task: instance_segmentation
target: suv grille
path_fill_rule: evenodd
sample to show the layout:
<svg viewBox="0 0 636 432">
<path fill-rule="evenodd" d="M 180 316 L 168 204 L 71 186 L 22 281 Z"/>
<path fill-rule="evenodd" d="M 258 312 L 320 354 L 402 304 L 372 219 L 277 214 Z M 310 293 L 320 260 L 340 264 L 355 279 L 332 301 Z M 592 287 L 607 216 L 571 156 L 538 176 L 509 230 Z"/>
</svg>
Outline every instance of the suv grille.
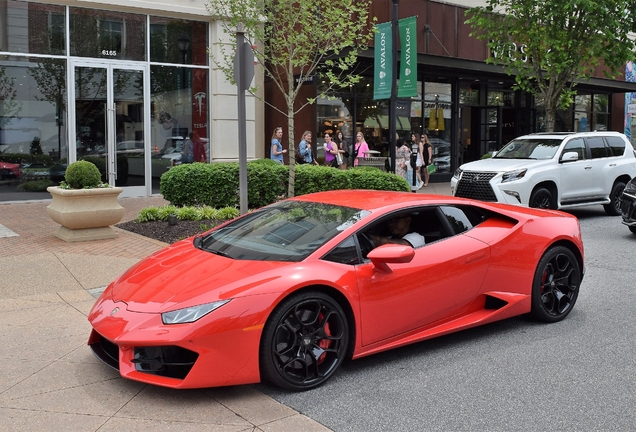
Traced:
<svg viewBox="0 0 636 432">
<path fill-rule="evenodd" d="M 475 199 L 483 201 L 498 201 L 491 186 L 490 181 L 497 173 L 479 172 L 470 172 L 464 171 L 457 185 L 455 196 L 460 197 Z"/>
</svg>

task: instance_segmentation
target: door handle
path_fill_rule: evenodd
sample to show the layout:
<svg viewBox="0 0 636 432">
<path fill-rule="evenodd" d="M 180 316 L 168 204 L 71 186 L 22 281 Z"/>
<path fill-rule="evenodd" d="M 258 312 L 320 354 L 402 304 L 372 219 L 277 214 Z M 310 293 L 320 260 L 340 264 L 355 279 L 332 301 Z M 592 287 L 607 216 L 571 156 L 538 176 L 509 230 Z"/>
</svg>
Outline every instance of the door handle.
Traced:
<svg viewBox="0 0 636 432">
<path fill-rule="evenodd" d="M 587 165 L 589 166 L 585 166 L 584 169 L 588 170 L 593 168 L 592 167 L 591 165 Z"/>
<path fill-rule="evenodd" d="M 468 256 L 467 256 L 465 261 L 467 265 L 468 264 L 475 262 L 485 257 L 486 257 L 486 253 L 482 251 L 482 252 L 475 253 Z"/>
</svg>

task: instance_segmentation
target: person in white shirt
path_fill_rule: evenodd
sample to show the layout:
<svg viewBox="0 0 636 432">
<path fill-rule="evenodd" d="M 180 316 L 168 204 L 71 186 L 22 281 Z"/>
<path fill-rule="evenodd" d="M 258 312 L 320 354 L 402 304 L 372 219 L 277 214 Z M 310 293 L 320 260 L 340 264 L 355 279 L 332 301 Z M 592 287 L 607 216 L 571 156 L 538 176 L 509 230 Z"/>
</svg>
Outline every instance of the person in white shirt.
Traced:
<svg viewBox="0 0 636 432">
<path fill-rule="evenodd" d="M 370 234 L 368 235 L 374 243 L 376 247 L 385 244 L 400 244 L 409 245 L 415 248 L 425 245 L 425 238 L 417 232 L 411 232 L 410 226 L 412 217 L 405 213 L 404 215 L 393 217 L 388 222 L 389 230 L 391 235 L 387 237 Z"/>
</svg>

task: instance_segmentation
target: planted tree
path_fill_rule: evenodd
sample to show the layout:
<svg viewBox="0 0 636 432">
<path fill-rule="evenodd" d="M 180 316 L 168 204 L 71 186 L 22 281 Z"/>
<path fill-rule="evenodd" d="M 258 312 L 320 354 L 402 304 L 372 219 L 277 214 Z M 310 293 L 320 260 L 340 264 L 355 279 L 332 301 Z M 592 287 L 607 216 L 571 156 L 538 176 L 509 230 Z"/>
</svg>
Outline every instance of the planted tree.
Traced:
<svg viewBox="0 0 636 432">
<path fill-rule="evenodd" d="M 503 65 L 507 73 L 515 76 L 516 88 L 531 93 L 544 103 L 546 112 L 546 131 L 554 131 L 556 110 L 570 107 L 576 94 L 576 82 L 588 80 L 599 64 L 606 66 L 604 72 L 608 78 L 614 78 L 624 71 L 626 62 L 635 58 L 635 42 L 628 34 L 635 29 L 634 21 L 633 0 L 605 0 L 600 2 L 578 0 L 487 0 L 487 7 L 477 7 L 467 10 L 467 23 L 477 30 L 470 35 L 487 41 L 492 54 L 486 62 Z"/>
<path fill-rule="evenodd" d="M 239 25 L 246 33 L 246 42 L 256 47 L 254 54 L 265 75 L 284 96 L 286 104 L 286 112 L 274 107 L 288 119 L 287 129 L 290 165 L 288 195 L 294 197 L 295 175 L 294 119 L 296 114 L 316 99 L 297 100 L 303 82 L 319 74 L 326 84 L 320 88 L 320 97 L 328 97 L 331 91 L 348 87 L 361 79 L 354 69 L 359 51 L 366 48 L 373 35 L 373 19 L 369 19 L 370 0 L 274 0 L 270 1 L 254 0 L 210 0 L 207 6 L 210 13 L 221 21 L 227 40 L 221 41 L 221 55 L 213 59 L 218 67 L 222 69 L 229 81 L 233 82 L 234 35 Z M 249 92 L 258 98 L 255 87 Z"/>
</svg>

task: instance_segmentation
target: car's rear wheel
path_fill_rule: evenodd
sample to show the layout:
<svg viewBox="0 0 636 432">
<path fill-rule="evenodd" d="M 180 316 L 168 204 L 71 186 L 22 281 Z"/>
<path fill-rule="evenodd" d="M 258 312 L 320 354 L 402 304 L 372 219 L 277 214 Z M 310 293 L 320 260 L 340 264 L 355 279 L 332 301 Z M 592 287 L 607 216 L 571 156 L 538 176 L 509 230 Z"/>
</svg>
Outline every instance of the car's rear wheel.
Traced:
<svg viewBox="0 0 636 432">
<path fill-rule="evenodd" d="M 531 195 L 529 203 L 529 207 L 537 208 L 550 209 L 556 209 L 556 201 L 551 191 L 544 187 L 540 187 L 533 191 Z"/>
<path fill-rule="evenodd" d="M 571 311 L 577 299 L 581 280 L 581 271 L 580 266 L 574 254 L 564 246 L 556 246 L 548 250 L 541 259 L 537 267 L 533 281 L 531 314 L 534 318 L 546 322 L 556 322 L 565 318 Z"/>
<path fill-rule="evenodd" d="M 346 315 L 338 303 L 331 297 L 321 292 L 311 291 L 298 293 L 287 298 L 274 310 L 264 327 L 260 350 L 260 365 L 263 378 L 283 388 L 298 391 L 311 389 L 320 386 L 333 375 L 346 356 L 349 338 L 349 327 Z"/>
<path fill-rule="evenodd" d="M 604 209 L 606 213 L 611 216 L 617 216 L 621 214 L 622 195 L 626 185 L 623 181 L 618 181 L 613 184 L 612 190 L 610 194 L 611 203 L 604 205 Z"/>
</svg>

